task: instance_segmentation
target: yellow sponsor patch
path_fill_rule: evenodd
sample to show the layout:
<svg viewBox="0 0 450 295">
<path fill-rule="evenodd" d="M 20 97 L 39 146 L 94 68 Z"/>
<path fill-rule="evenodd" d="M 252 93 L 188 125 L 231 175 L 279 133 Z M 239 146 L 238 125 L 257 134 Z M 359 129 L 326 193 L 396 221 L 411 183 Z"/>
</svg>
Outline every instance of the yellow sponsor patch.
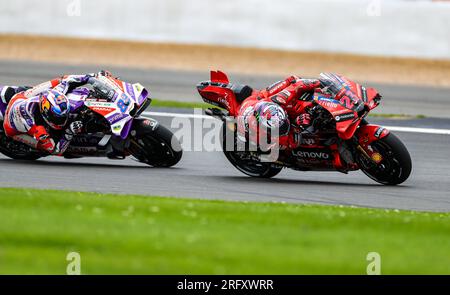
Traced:
<svg viewBox="0 0 450 295">
<path fill-rule="evenodd" d="M 373 153 L 371 157 L 374 162 L 378 163 L 382 161 L 383 159 L 381 155 L 382 154 L 377 153 Z"/>
</svg>

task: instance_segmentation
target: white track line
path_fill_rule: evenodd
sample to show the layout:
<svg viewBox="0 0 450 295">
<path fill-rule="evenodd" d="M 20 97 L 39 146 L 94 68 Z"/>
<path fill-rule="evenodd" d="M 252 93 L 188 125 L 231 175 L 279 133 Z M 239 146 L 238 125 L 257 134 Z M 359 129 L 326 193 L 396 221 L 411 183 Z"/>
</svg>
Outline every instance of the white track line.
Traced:
<svg viewBox="0 0 450 295">
<path fill-rule="evenodd" d="M 450 135 L 450 129 L 423 128 L 407 127 L 395 126 L 382 126 L 392 131 L 404 132 L 415 133 L 435 134 L 442 135 Z M 162 117 L 176 117 L 181 118 L 204 119 L 215 119 L 212 117 L 207 115 L 189 114 L 176 113 L 160 112 L 144 112 L 143 115 Z"/>
<path fill-rule="evenodd" d="M 395 131 L 401 132 L 420 133 L 433 134 L 446 135 L 450 135 L 450 131 L 449 129 L 445 129 L 425 128 L 405 127 L 397 126 L 382 126 L 390 130 Z"/>
</svg>

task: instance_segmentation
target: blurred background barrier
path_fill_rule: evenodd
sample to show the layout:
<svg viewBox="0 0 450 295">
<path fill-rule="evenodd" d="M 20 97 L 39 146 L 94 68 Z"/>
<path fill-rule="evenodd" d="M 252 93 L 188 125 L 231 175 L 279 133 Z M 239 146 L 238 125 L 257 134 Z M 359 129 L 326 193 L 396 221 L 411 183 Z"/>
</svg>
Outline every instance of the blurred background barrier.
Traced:
<svg viewBox="0 0 450 295">
<path fill-rule="evenodd" d="M 15 0 L 0 2 L 0 33 L 34 34 L 43 35 L 166 42 L 194 44 L 207 44 L 306 51 L 338 52 L 388 56 L 450 59 L 450 2 L 443 1 L 371 0 L 286 0 L 282 1 L 262 0 L 229 0 L 220 2 L 211 0 L 72 0 Z"/>
</svg>

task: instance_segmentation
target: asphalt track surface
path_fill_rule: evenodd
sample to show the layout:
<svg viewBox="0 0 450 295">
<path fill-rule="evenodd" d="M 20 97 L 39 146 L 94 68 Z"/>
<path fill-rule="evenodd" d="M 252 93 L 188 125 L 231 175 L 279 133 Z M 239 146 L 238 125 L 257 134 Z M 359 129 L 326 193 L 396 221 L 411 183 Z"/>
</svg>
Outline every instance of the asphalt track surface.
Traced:
<svg viewBox="0 0 450 295">
<path fill-rule="evenodd" d="M 434 211 L 450 211 L 450 148 L 450 135 L 445 135 L 408 132 L 395 132 L 409 149 L 413 160 L 413 171 L 411 177 L 402 185 L 394 187 L 385 187 L 374 182 L 360 172 L 352 172 L 347 175 L 336 172 L 298 172 L 285 169 L 277 177 L 268 180 L 251 178 L 242 174 L 229 164 L 221 152 L 185 152 L 183 158 L 178 165 L 171 169 L 152 168 L 129 159 L 122 161 L 92 158 L 69 160 L 52 157 L 32 162 L 11 160 L 0 155 L 0 187 L 21 187 L 89 191 L 109 193 L 155 195 L 213 199 L 310 203 Z M 122 78 L 151 85 L 151 89 L 160 99 L 192 95 L 183 93 L 191 80 L 207 79 L 207 75 L 195 73 L 185 73 L 181 74 L 164 71 L 150 71 L 126 69 L 114 69 Z M 63 73 L 79 73 L 95 70 L 91 67 L 80 67 L 55 65 L 31 64 L 27 67 L 25 63 L 0 62 L 0 84 L 34 84 Z M 386 91 L 392 88 L 393 102 L 410 93 L 417 98 L 421 93 L 431 93 L 427 104 L 423 105 L 420 113 L 434 113 L 434 109 L 448 112 L 450 103 L 447 89 L 429 88 L 412 91 L 407 87 L 384 86 Z M 433 118 L 398 121 L 400 120 L 372 119 L 378 123 L 391 126 L 410 126 L 430 128 L 450 128 L 450 120 Z M 157 119 L 164 125 L 170 127 L 172 123 L 172 118 L 158 115 Z M 247 77 L 243 77 L 255 85 L 264 84 L 268 78 L 263 78 L 253 81 Z M 173 77 L 165 83 L 163 77 Z M 189 148 L 185 141 L 184 147 Z"/>
</svg>

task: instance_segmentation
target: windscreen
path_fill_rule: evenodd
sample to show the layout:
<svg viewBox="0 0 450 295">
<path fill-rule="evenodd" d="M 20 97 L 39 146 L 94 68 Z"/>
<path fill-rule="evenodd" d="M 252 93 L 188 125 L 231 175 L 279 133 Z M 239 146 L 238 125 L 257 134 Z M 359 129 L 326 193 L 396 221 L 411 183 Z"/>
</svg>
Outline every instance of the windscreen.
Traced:
<svg viewBox="0 0 450 295">
<path fill-rule="evenodd" d="M 330 94 L 336 99 L 337 95 L 340 104 L 347 108 L 351 109 L 357 112 L 364 111 L 364 102 L 353 92 L 351 88 L 342 77 L 332 73 L 321 73 L 319 80 L 324 91 Z"/>
</svg>

